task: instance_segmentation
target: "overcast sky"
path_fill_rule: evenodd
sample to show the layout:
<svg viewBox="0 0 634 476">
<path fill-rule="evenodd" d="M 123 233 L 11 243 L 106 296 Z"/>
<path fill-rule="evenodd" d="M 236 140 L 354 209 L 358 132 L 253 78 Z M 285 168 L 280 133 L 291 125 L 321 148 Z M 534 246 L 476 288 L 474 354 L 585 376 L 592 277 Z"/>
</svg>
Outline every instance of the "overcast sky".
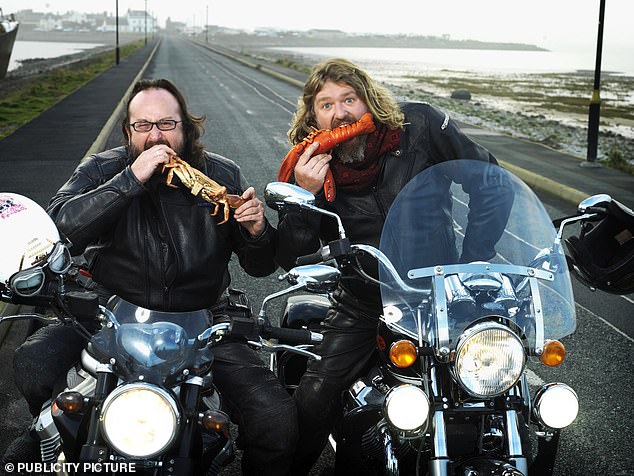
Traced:
<svg viewBox="0 0 634 476">
<path fill-rule="evenodd" d="M 449 34 L 452 38 L 531 43 L 548 48 L 569 48 L 596 45 L 600 0 L 533 0 L 520 2 L 511 0 L 397 0 L 381 3 L 369 0 L 317 1 L 310 2 L 293 0 L 254 0 L 248 1 L 232 0 L 147 0 L 147 9 L 157 17 L 161 26 L 167 18 L 201 26 L 205 24 L 207 15 L 209 24 L 248 29 L 259 27 L 276 27 L 301 30 L 316 28 L 336 29 L 351 32 L 412 33 L 427 35 Z M 634 56 L 634 0 L 606 0 L 604 47 L 631 48 Z M 106 11 L 114 13 L 116 0 L 0 0 L 0 6 L 7 13 L 29 8 L 38 11 L 60 13 L 70 10 L 91 12 Z M 118 0 L 120 16 L 128 9 L 144 10 L 146 0 Z"/>
</svg>

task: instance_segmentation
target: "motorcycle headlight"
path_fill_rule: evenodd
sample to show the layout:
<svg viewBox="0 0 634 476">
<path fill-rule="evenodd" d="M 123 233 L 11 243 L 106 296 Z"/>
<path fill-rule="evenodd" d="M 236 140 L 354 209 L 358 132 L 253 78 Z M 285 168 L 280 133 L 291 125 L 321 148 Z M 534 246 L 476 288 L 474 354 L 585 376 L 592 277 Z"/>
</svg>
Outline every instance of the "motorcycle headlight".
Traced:
<svg viewBox="0 0 634 476">
<path fill-rule="evenodd" d="M 493 322 L 487 322 L 476 325 L 469 329 L 460 337 L 456 349 L 454 371 L 457 379 L 467 392 L 476 397 L 485 398 L 496 396 L 505 392 L 513 386 L 519 379 L 525 367 L 526 357 L 521 340 L 507 327 Z"/>
<path fill-rule="evenodd" d="M 158 387 L 143 383 L 137 383 L 120 386 L 110 394 L 104 402 L 100 417 L 103 436 L 116 451 L 128 457 L 139 458 L 148 458 L 160 453 L 170 446 L 176 437 L 180 419 L 180 414 L 175 400 L 165 391 Z"/>
<path fill-rule="evenodd" d="M 577 417 L 579 406 L 577 396 L 573 389 L 562 383 L 551 383 L 543 386 L 537 391 L 534 401 L 534 407 L 533 411 L 536 418 L 544 425 L 550 428 L 559 429 L 569 426 Z"/>
<path fill-rule="evenodd" d="M 430 406 L 428 397 L 422 389 L 413 385 L 402 385 L 393 388 L 388 392 L 385 399 L 383 412 L 389 423 L 400 430 L 409 431 L 417 430 L 423 426 L 427 420 Z"/>
</svg>

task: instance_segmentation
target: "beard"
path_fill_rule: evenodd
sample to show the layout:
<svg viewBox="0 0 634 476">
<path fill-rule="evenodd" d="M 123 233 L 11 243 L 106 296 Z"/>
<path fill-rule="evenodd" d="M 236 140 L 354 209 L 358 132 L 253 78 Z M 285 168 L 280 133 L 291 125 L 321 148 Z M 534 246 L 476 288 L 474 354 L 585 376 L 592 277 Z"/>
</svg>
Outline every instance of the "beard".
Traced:
<svg viewBox="0 0 634 476">
<path fill-rule="evenodd" d="M 367 134 L 355 137 L 337 145 L 334 149 L 337 158 L 344 164 L 349 164 L 362 161 L 365 157 L 366 145 L 366 140 Z M 342 118 L 333 120 L 332 129 L 345 124 L 352 124 L 358 120 L 349 113 Z"/>
<path fill-rule="evenodd" d="M 334 152 L 336 153 L 336 157 L 344 164 L 350 164 L 363 161 L 365 157 L 366 147 L 366 141 L 367 135 L 361 135 L 339 144 L 335 147 Z"/>
</svg>

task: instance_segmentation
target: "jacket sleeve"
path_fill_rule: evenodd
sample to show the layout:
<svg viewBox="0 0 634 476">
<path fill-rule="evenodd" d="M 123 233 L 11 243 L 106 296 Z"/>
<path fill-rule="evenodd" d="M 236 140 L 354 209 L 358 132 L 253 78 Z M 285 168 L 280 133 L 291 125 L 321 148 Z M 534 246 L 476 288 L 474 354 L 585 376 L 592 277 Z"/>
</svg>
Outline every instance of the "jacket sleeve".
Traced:
<svg viewBox="0 0 634 476">
<path fill-rule="evenodd" d="M 275 247 L 277 231 L 267 220 L 265 229 L 258 237 L 254 238 L 238 223 L 232 220 L 232 233 L 233 249 L 238 257 L 240 265 L 249 275 L 256 277 L 261 277 L 266 276 L 272 273 L 277 269 L 277 265 L 275 261 Z M 250 186 L 238 168 L 236 168 L 236 182 L 239 183 L 239 188 L 236 193 L 241 194 Z"/>
<path fill-rule="evenodd" d="M 58 191 L 50 201 L 47 211 L 59 229 L 72 243 L 71 251 L 73 255 L 81 254 L 89 244 L 95 242 L 112 228 L 122 212 L 126 209 L 132 198 L 146 192 L 145 188 L 135 177 L 129 166 L 125 166 L 121 170 L 122 162 L 116 161 L 119 165 L 117 173 L 111 172 L 104 175 L 104 165 L 97 156 L 91 156 L 79 165 L 70 178 Z M 107 161 L 105 165 L 116 166 L 113 162 Z"/>
<path fill-rule="evenodd" d="M 435 162 L 440 162 L 448 160 L 477 160 L 486 161 L 497 164 L 497 160 L 489 151 L 472 140 L 460 130 L 454 120 L 450 118 L 448 114 L 440 111 L 430 106 L 428 119 L 429 123 L 429 140 L 433 156 L 436 158 Z"/>
<path fill-rule="evenodd" d="M 510 182 L 498 167 L 473 168 L 461 167 L 462 176 L 451 178 L 461 184 L 465 192 L 469 194 L 469 203 L 468 222 L 463 243 L 461 262 L 469 262 L 479 260 L 489 260 L 496 255 L 495 247 L 505 228 L 510 214 L 514 196 L 513 188 Z M 455 160 L 476 160 L 497 164 L 497 160 L 489 151 L 466 136 L 447 115 L 433 109 L 430 122 L 430 141 L 438 161 Z"/>
</svg>

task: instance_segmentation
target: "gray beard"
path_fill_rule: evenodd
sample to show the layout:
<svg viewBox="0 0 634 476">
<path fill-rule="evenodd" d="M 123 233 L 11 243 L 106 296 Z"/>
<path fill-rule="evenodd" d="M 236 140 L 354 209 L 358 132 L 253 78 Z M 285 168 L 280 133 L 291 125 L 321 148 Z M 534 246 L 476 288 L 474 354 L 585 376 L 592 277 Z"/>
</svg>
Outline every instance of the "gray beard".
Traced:
<svg viewBox="0 0 634 476">
<path fill-rule="evenodd" d="M 337 145 L 335 149 L 337 158 L 342 162 L 340 163 L 348 164 L 362 161 L 365 157 L 366 145 L 366 135 L 361 136 Z"/>
</svg>

